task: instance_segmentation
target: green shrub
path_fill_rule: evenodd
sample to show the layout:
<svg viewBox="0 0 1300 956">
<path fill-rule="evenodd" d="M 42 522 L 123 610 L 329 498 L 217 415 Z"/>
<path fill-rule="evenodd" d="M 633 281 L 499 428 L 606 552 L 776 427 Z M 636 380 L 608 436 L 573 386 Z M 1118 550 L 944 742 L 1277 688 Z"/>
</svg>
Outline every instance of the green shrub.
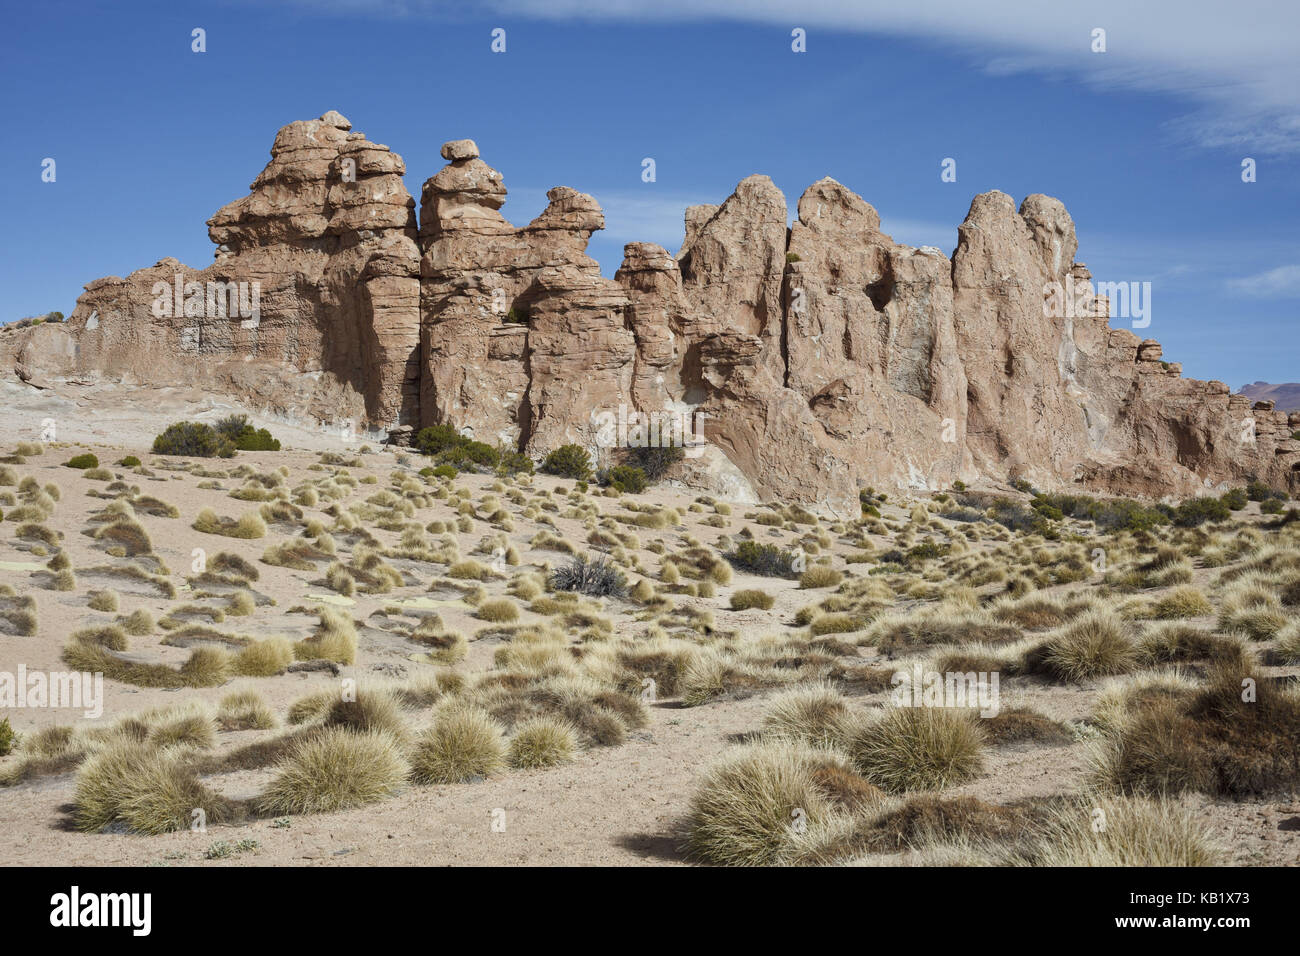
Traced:
<svg viewBox="0 0 1300 956">
<path fill-rule="evenodd" d="M 1289 497 L 1287 492 L 1272 488 L 1263 482 L 1253 478 L 1247 485 L 1245 490 L 1249 500 L 1261 502 L 1271 500 L 1285 501 Z"/>
<path fill-rule="evenodd" d="M 619 465 L 605 471 L 601 476 L 601 483 L 620 492 L 637 494 L 645 490 L 649 483 L 646 474 L 641 468 L 628 465 Z"/>
<path fill-rule="evenodd" d="M 671 445 L 667 446 L 658 446 L 636 447 L 626 449 L 622 464 L 640 469 L 649 482 L 657 482 L 676 464 L 685 458 L 685 450 L 680 446 Z"/>
<path fill-rule="evenodd" d="M 448 424 L 441 424 L 423 428 L 415 435 L 414 446 L 421 454 L 432 456 L 450 448 L 456 447 L 466 439 L 452 426 Z"/>
<path fill-rule="evenodd" d="M 472 470 L 476 465 L 494 469 L 499 463 L 499 453 L 492 447 L 482 442 L 467 440 L 455 447 L 446 449 L 436 455 L 436 460 L 442 463 L 452 464 L 461 470 Z"/>
<path fill-rule="evenodd" d="M 441 424 L 420 429 L 415 438 L 414 447 L 423 454 L 434 457 L 439 463 L 451 466 L 462 471 L 475 470 L 477 466 L 497 468 L 501 456 L 497 450 L 482 442 L 475 441 L 461 434 L 451 424 Z"/>
<path fill-rule="evenodd" d="M 589 479 L 592 474 L 591 462 L 585 449 L 576 444 L 566 444 L 549 452 L 541 465 L 541 472 L 559 477 L 583 480 Z"/>
<path fill-rule="evenodd" d="M 97 468 L 99 464 L 98 458 L 94 454 L 86 453 L 75 456 L 65 463 L 66 467 L 82 470 L 93 468 Z"/>
<path fill-rule="evenodd" d="M 1283 501 L 1276 498 L 1270 498 L 1263 500 L 1260 504 L 1260 513 L 1274 515 L 1281 514 L 1284 510 L 1284 506 Z"/>
<path fill-rule="evenodd" d="M 1223 495 L 1220 500 L 1232 511 L 1239 511 L 1246 507 L 1249 500 L 1246 489 L 1232 489 Z"/>
<path fill-rule="evenodd" d="M 117 462 L 117 465 L 124 468 L 132 468 L 141 466 L 141 461 L 137 456 L 128 455 Z"/>
<path fill-rule="evenodd" d="M 1174 508 L 1173 522 L 1180 527 L 1195 527 L 1210 521 L 1220 521 L 1228 519 L 1231 513 L 1228 505 L 1223 500 L 1207 497 L 1197 497 L 1184 502 Z"/>
<path fill-rule="evenodd" d="M 195 457 L 212 457 L 229 458 L 234 456 L 236 448 L 232 440 L 204 423 L 182 421 L 170 425 L 153 440 L 152 451 L 156 454 Z"/>
<path fill-rule="evenodd" d="M 733 566 L 743 571 L 764 576 L 779 577 L 792 577 L 797 555 L 772 544 L 762 544 L 751 541 L 741 541 L 733 551 L 724 554 L 724 558 Z"/>
<path fill-rule="evenodd" d="M 498 475 L 534 474 L 534 462 L 525 454 L 520 452 L 502 448 L 498 450 L 498 463 L 496 468 Z"/>
<path fill-rule="evenodd" d="M 0 719 L 0 756 L 5 756 L 12 752 L 15 736 L 8 718 Z"/>
<path fill-rule="evenodd" d="M 238 436 L 234 441 L 236 449 L 246 451 L 281 451 L 281 443 L 271 435 L 267 429 L 255 429 L 248 425 Z"/>
<path fill-rule="evenodd" d="M 447 464 L 443 464 L 430 469 L 431 476 L 442 478 L 455 478 L 459 473 L 455 466 Z"/>
<path fill-rule="evenodd" d="M 1099 499 L 1088 495 L 1040 493 L 1035 496 L 1034 506 L 1040 515 L 1053 513 L 1044 509 L 1054 509 L 1064 516 L 1092 522 L 1102 529 L 1109 531 L 1123 530 L 1144 531 L 1170 522 L 1168 515 L 1130 499 Z"/>
</svg>

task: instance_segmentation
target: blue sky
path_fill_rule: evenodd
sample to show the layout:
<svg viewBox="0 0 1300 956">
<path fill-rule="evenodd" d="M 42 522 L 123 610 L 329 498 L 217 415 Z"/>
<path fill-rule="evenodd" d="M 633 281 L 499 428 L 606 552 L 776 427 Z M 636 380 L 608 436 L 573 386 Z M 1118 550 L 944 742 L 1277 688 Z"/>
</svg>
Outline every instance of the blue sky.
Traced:
<svg viewBox="0 0 1300 956">
<path fill-rule="evenodd" d="M 542 210 L 547 188 L 564 183 L 595 195 L 606 209 L 607 227 L 589 247 L 607 275 L 618 267 L 626 241 L 656 241 L 676 252 L 686 204 L 722 201 L 746 174 L 768 173 L 793 205 L 807 184 L 830 174 L 874 204 L 895 240 L 952 250 L 972 196 L 989 189 L 1058 196 L 1076 219 L 1082 260 L 1099 280 L 1152 282 L 1152 323 L 1146 330 L 1190 376 L 1230 382 L 1300 380 L 1296 326 L 1300 304 L 1300 12 L 1283 3 L 1088 4 L 1085 9 L 1051 10 L 1049 4 L 940 2 L 906 6 L 836 0 L 730 3 L 719 0 L 500 0 L 494 3 L 362 2 L 91 3 L 47 1 L 8 8 L 0 48 L 6 149 L 0 150 L 0 321 L 71 308 L 86 281 L 150 265 L 167 254 L 200 268 L 213 259 L 204 221 L 220 206 L 247 193 L 280 126 L 337 108 L 368 136 L 404 155 L 411 194 L 443 165 L 437 150 L 446 139 L 472 137 L 511 190 L 503 214 L 520 225 Z M 1257 160 L 1257 182 L 1241 182 L 1242 158 Z M 807 30 L 807 53 L 792 53 L 790 32 Z M 506 29 L 506 53 L 491 53 L 491 30 Z M 957 160 L 957 182 L 941 182 L 940 162 Z M 190 51 L 194 27 L 206 29 L 207 52 Z M 1107 53 L 1090 51 L 1095 27 L 1106 29 Z M 40 180 L 45 157 L 57 161 L 57 182 Z M 645 156 L 656 161 L 656 182 L 640 179 Z"/>
</svg>

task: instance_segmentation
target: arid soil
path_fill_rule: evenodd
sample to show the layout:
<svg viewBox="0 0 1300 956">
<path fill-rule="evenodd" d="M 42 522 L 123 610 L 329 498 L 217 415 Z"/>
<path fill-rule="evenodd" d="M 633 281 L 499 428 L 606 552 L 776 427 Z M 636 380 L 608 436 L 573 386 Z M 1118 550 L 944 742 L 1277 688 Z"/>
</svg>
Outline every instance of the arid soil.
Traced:
<svg viewBox="0 0 1300 956">
<path fill-rule="evenodd" d="M 636 640 L 655 624 L 677 639 L 703 645 L 725 638 L 744 648 L 770 637 L 807 641 L 808 629 L 795 615 L 835 593 L 835 588 L 807 589 L 798 580 L 737 572 L 706 596 L 691 596 L 694 579 L 663 583 L 658 541 L 666 554 L 736 542 L 747 527 L 758 541 L 790 547 L 817 531 L 833 540 L 817 554 L 854 581 L 874 565 L 844 560 L 868 547 L 885 553 L 915 520 L 914 501 L 892 495 L 852 542 L 853 524 L 755 523 L 755 506 L 716 507 L 689 489 L 664 483 L 635 496 L 606 497 L 597 486 L 574 498 L 575 481 L 538 474 L 529 480 L 463 473 L 448 481 L 417 474 L 431 462 L 414 453 L 259 419 L 285 443 L 281 452 L 241 452 L 233 460 L 170 459 L 150 454 L 150 439 L 167 422 L 189 417 L 210 421 L 231 410 L 196 393 L 87 391 L 80 399 L 10 385 L 0 455 L 42 438 L 42 421 L 55 419 L 57 440 L 43 442 L 43 452 L 8 465 L 17 478 L 58 485 L 59 496 L 44 526 L 58 536 L 57 546 L 15 536 L 19 522 L 0 521 L 0 582 L 35 600 L 35 633 L 0 633 L 0 671 L 62 671 L 62 652 L 72 632 L 109 624 L 143 607 L 156 619 L 190 602 L 195 549 L 239 555 L 261 573 L 249 586 L 258 603 L 252 615 L 228 617 L 212 626 L 258 639 L 281 635 L 297 642 L 313 633 L 319 607 L 336 607 L 359 624 L 356 663 L 339 669 L 229 678 L 217 686 L 158 688 L 105 680 L 103 716 L 95 722 L 67 709 L 14 708 L 3 711 L 21 737 L 53 725 L 106 725 L 127 715 L 198 699 L 215 707 L 234 690 L 254 689 L 276 715 L 279 729 L 221 731 L 211 751 L 218 757 L 283 731 L 290 704 L 314 691 L 334 691 L 345 677 L 395 684 L 452 670 L 472 681 L 498 667 L 511 630 L 480 620 L 472 602 L 504 596 L 516 575 L 562 566 L 570 555 L 535 540 L 544 531 L 586 553 L 597 519 L 574 509 L 593 504 L 601 516 L 641 514 L 672 507 L 680 521 L 661 528 L 633 527 L 635 546 L 622 546 L 630 583 L 647 578 L 673 605 L 710 614 L 705 624 L 630 600 L 585 598 L 608 624 L 605 640 Z M 581 747 L 568 763 L 535 770 L 507 769 L 471 783 L 406 785 L 387 799 L 339 812 L 272 817 L 155 835 L 80 832 L 74 827 L 76 770 L 43 774 L 0 789 L 0 823 L 6 864 L 173 865 L 675 865 L 690 862 L 683 850 L 690 800 L 705 767 L 759 732 L 770 700 L 793 682 L 825 679 L 866 667 L 895 667 L 862 627 L 783 677 L 742 683 L 688 707 L 680 694 L 646 701 L 644 726 L 631 726 L 621 744 Z M 324 580 L 325 561 L 309 571 L 263 563 L 266 549 L 300 535 L 309 519 L 336 527 L 327 506 L 345 510 L 409 480 L 429 494 L 441 487 L 468 489 L 470 531 L 457 530 L 458 510 L 444 498 L 421 501 L 408 519 L 419 524 L 448 521 L 462 557 L 470 558 L 485 535 L 504 533 L 519 556 L 468 602 L 445 589 L 447 565 L 388 557 L 407 583 L 382 592 L 341 595 Z M 1003 679 L 1001 708 L 1026 706 L 1072 730 L 1072 738 L 989 746 L 980 773 L 951 791 L 997 804 L 1079 791 L 1087 784 L 1090 719 L 1105 679 L 1060 682 L 1029 675 Z M 1235 799 L 1192 793 L 1174 798 L 1193 813 L 1231 865 L 1294 865 L 1300 862 L 1300 800 L 1294 794 Z M 286 469 L 285 490 L 345 473 L 356 481 L 337 502 L 322 497 L 296 520 L 269 524 L 266 536 L 244 539 L 200 532 L 191 526 L 202 508 L 235 518 L 263 504 L 230 497 L 246 481 L 233 470 L 246 466 L 245 475 Z M 171 600 L 138 581 L 89 571 L 131 563 L 92 538 L 94 515 L 116 498 L 152 496 L 176 508 L 178 518 L 135 511 L 167 578 L 179 591 Z M 393 626 L 388 610 L 404 601 L 418 609 L 436 608 L 446 629 L 469 638 L 464 660 L 443 664 Z M 930 516 L 920 539 L 961 539 L 973 556 L 1016 540 L 993 525 L 972 541 L 928 494 Z M 205 775 L 204 783 L 231 799 L 254 799 L 277 772 L 269 766 Z M 931 592 L 895 595 L 889 614 L 935 605 L 948 589 L 932 565 L 917 570 L 914 581 Z M 130 639 L 129 657 L 180 667 L 191 649 L 164 645 L 167 632 Z M 886 706 L 889 694 L 846 678 L 839 685 L 856 710 Z M 763 589 L 776 599 L 770 610 L 730 610 L 729 597 L 741 589 Z M 71 560 L 76 588 L 55 591 L 46 563 L 61 548 Z M 1104 575 L 1090 572 L 1082 580 L 1040 588 L 1049 597 L 1102 590 Z M 257 840 L 257 847 L 224 859 L 206 858 L 215 841 Z M 107 479 L 64 466 L 72 455 L 96 454 Z M 1214 595 L 1220 570 L 1197 563 L 1191 585 Z M 90 609 L 90 592 L 107 587 L 120 595 L 116 612 Z M 559 507 L 528 517 L 509 491 L 532 503 L 544 492 Z M 522 615 L 510 628 L 545 625 L 549 617 L 514 599 Z M 510 521 L 492 520 L 479 505 L 486 494 L 498 498 Z M 397 547 L 401 532 L 365 525 L 385 550 Z M 1167 587 L 1108 597 L 1108 601 L 1155 600 Z M 900 866 L 913 860 L 907 853 L 877 855 L 866 862 Z M 1262 670 L 1270 676 L 1295 676 L 1300 670 L 1273 660 Z M 996 580 L 973 588 L 979 597 L 999 594 L 1006 584 Z M 1262 521 L 1253 501 L 1236 519 L 1246 526 Z M 571 627 L 573 648 L 597 638 Z M 140 470 L 115 464 L 128 454 L 144 462 Z M 339 562 L 353 550 L 336 530 Z M 417 730 L 428 718 L 427 708 L 407 716 Z M 0 773 L 22 760 L 20 752 L 0 759 Z M 1188 621 L 1214 628 L 1213 613 Z"/>
</svg>

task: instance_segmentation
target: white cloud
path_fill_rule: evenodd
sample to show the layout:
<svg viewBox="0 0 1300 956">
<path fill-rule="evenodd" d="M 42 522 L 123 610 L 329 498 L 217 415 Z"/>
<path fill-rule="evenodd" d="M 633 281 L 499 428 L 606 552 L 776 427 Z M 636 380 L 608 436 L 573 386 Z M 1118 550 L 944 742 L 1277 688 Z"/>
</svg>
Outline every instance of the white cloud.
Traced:
<svg viewBox="0 0 1300 956">
<path fill-rule="evenodd" d="M 1227 285 L 1233 291 L 1252 298 L 1273 299 L 1300 298 L 1300 265 L 1284 265 L 1258 274 L 1229 280 Z"/>
<path fill-rule="evenodd" d="M 1002 74 L 1029 71 L 1067 77 L 1100 88 L 1172 94 L 1185 100 L 1189 110 L 1166 124 L 1172 133 L 1204 146 L 1239 149 L 1262 154 L 1300 151 L 1300 62 L 1296 38 L 1300 31 L 1300 6 L 1292 0 L 1186 0 L 1138 3 L 1133 0 L 1091 0 L 1087 5 L 1046 3 L 1041 0 L 930 0 L 922 4 L 857 0 L 687 0 L 490 0 L 477 12 L 539 20 L 606 22 L 750 22 L 808 29 L 809 56 L 815 54 L 818 30 L 862 32 L 932 40 L 974 58 L 984 70 Z M 314 0 L 312 8 L 359 14 L 464 18 L 470 12 L 459 0 L 388 0 L 376 6 L 367 0 Z M 1092 29 L 1107 31 L 1107 53 L 1091 52 Z"/>
</svg>

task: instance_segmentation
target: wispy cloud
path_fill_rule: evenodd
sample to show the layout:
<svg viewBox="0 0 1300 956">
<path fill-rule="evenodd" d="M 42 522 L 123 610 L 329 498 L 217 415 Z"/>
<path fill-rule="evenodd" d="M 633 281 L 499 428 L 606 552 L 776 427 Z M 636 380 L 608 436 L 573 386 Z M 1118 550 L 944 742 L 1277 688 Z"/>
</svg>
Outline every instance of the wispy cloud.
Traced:
<svg viewBox="0 0 1300 956">
<path fill-rule="evenodd" d="M 1300 152 L 1300 63 L 1296 38 L 1300 33 L 1300 7 L 1291 0 L 1188 0 L 1136 3 L 1131 0 L 1091 0 L 1087 5 L 1046 3 L 1041 0 L 929 0 L 924 4 L 871 0 L 744 0 L 488 0 L 471 13 L 556 21 L 623 22 L 748 22 L 809 29 L 809 52 L 816 50 L 816 29 L 870 33 L 931 40 L 969 56 L 980 68 L 996 73 L 1033 72 L 1067 77 L 1097 88 L 1137 90 L 1176 96 L 1186 103 L 1185 111 L 1167 123 L 1169 133 L 1203 146 L 1271 154 Z M 459 0 L 313 0 L 310 8 L 352 14 L 464 18 L 472 12 Z M 1106 53 L 1092 52 L 1092 30 L 1106 30 Z"/>
<path fill-rule="evenodd" d="M 1229 280 L 1227 284 L 1232 291 L 1257 299 L 1279 299 L 1300 298 L 1300 265 L 1284 265 L 1253 275 Z"/>
</svg>

